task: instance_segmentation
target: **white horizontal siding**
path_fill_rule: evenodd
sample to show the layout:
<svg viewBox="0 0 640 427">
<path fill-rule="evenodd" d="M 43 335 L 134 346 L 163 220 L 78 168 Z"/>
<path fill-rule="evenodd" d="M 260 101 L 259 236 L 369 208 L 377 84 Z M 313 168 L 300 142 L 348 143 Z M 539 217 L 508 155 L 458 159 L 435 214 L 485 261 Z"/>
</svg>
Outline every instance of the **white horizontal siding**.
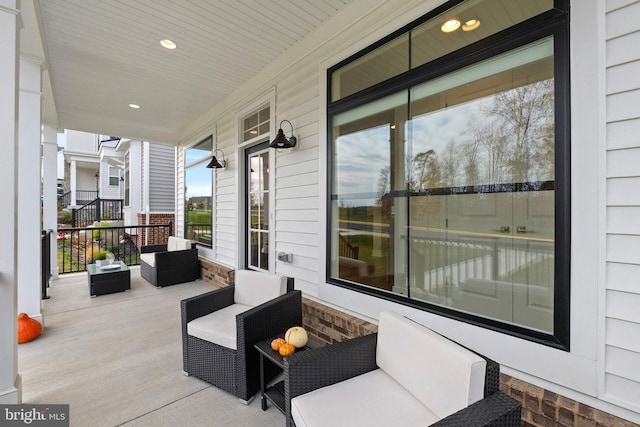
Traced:
<svg viewBox="0 0 640 427">
<path fill-rule="evenodd" d="M 184 228 L 184 223 L 185 219 L 184 212 L 185 207 L 184 204 L 185 195 L 184 190 L 185 186 L 184 177 L 184 170 L 179 168 L 179 172 L 176 177 L 176 195 L 177 193 L 176 202 L 176 223 L 174 227 L 176 237 L 177 236 L 184 236 L 185 229 Z M 177 161 L 177 165 L 184 165 L 184 150 L 180 148 L 176 152 Z"/>
<path fill-rule="evenodd" d="M 608 290 L 617 290 L 627 292 L 637 292 L 638 288 L 638 279 L 640 276 L 640 265 L 636 264 L 629 264 L 609 262 L 607 266 L 606 278 Z"/>
<path fill-rule="evenodd" d="M 625 234 L 640 235 L 640 206 L 632 206 L 624 207 L 616 206 L 607 208 L 607 232 L 611 234 Z"/>
<path fill-rule="evenodd" d="M 621 377 L 625 377 L 635 382 L 640 383 L 640 354 L 615 347 L 609 346 L 607 349 L 607 370 L 613 374 Z"/>
<path fill-rule="evenodd" d="M 637 137 L 640 126 L 640 53 L 638 47 L 640 43 L 640 1 L 610 0 L 606 2 L 606 61 L 607 65 L 606 80 L 607 154 L 606 160 L 607 192 L 606 282 L 605 309 L 604 394 L 615 401 L 626 402 L 631 407 L 640 408 L 640 305 L 640 289 L 637 285 L 637 278 L 640 273 L 640 165 L 640 142 Z"/>
<path fill-rule="evenodd" d="M 151 212 L 173 212 L 175 208 L 176 193 L 175 188 L 175 166 L 176 162 L 175 147 L 166 145 L 156 144 L 148 144 L 149 168 L 149 190 L 148 201 Z"/>
<path fill-rule="evenodd" d="M 607 180 L 607 206 L 640 206 L 640 178 L 611 178 Z M 612 170 L 611 174 L 616 174 Z"/>
<path fill-rule="evenodd" d="M 613 149 L 636 148 L 638 144 L 638 135 L 640 135 L 640 119 L 634 119 L 621 122 L 611 123 L 607 124 L 607 149 Z"/>
<path fill-rule="evenodd" d="M 607 153 L 607 177 L 611 178 L 626 177 L 640 177 L 640 147 L 625 149 L 617 150 L 612 150 Z"/>
</svg>

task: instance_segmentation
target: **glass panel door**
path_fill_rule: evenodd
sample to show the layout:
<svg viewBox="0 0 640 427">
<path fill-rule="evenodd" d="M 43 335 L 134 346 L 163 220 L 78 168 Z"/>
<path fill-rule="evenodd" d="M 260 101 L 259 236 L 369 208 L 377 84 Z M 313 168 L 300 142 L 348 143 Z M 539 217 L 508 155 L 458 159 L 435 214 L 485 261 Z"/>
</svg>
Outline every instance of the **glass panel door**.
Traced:
<svg viewBox="0 0 640 427">
<path fill-rule="evenodd" d="M 247 242 L 246 261 L 247 268 L 259 270 L 269 270 L 269 174 L 269 148 L 268 141 L 246 151 L 247 206 L 246 210 L 247 226 Z"/>
</svg>

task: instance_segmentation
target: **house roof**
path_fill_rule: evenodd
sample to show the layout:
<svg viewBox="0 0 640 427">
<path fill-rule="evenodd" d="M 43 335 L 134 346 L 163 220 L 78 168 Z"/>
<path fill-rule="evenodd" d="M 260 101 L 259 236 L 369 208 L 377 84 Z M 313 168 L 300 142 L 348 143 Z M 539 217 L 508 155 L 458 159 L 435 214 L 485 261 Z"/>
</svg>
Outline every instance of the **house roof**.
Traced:
<svg viewBox="0 0 640 427">
<path fill-rule="evenodd" d="M 351 0 L 204 0 L 197 1 L 151 0 L 122 1 L 109 0 L 34 0 L 23 2 L 22 18 L 24 26 L 21 36 L 23 57 L 44 58 L 43 105 L 43 122 L 57 127 L 166 143 L 176 143 L 182 130 L 254 76 L 272 61 L 311 33 L 349 4 Z M 176 42 L 177 49 L 169 50 L 160 45 L 162 38 Z M 130 103 L 141 105 L 139 110 L 129 108 Z"/>
</svg>

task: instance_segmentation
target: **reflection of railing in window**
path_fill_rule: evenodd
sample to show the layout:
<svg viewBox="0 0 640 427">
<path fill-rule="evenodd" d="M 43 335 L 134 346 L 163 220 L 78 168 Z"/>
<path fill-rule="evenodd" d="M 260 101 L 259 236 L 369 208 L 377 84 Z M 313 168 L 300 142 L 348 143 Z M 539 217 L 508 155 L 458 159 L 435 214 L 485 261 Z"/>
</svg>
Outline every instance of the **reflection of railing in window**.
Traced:
<svg viewBox="0 0 640 427">
<path fill-rule="evenodd" d="M 201 224 L 191 223 L 186 225 L 186 233 L 185 238 L 189 239 L 192 241 L 211 247 L 212 245 L 212 227 L 210 223 L 203 223 Z"/>
<path fill-rule="evenodd" d="M 470 279 L 510 282 L 542 286 L 552 284 L 554 271 L 553 265 L 554 253 L 554 243 L 519 239 L 488 238 L 472 238 L 459 236 L 453 239 L 445 239 L 434 237 L 410 237 L 410 262 L 412 273 L 412 292 L 435 294 L 439 297 L 448 297 L 452 286 L 455 286 Z"/>
<path fill-rule="evenodd" d="M 340 234 L 339 237 L 339 256 L 345 257 L 347 258 L 358 259 L 359 253 L 359 248 L 350 244 L 348 240 L 344 236 Z"/>
</svg>

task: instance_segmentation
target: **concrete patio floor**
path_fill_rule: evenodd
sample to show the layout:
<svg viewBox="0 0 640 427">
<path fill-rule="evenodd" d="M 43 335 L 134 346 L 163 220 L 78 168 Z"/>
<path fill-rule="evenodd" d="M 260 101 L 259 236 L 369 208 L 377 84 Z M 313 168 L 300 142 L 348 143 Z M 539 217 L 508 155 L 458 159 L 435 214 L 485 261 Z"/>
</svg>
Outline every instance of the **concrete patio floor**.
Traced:
<svg viewBox="0 0 640 427">
<path fill-rule="evenodd" d="M 46 328 L 41 336 L 29 343 L 20 344 L 18 350 L 18 370 L 22 377 L 22 397 L 25 404 L 69 404 L 71 426 L 244 426 L 284 426 L 285 416 L 272 406 L 266 411 L 261 411 L 259 395 L 248 405 L 243 405 L 237 398 L 202 381 L 183 375 L 179 300 L 213 289 L 212 285 L 199 281 L 156 289 L 139 276 L 139 267 L 133 267 L 131 273 L 131 291 L 90 298 L 86 273 L 65 275 L 52 282 L 48 293 L 51 298 L 43 301 Z"/>
</svg>

